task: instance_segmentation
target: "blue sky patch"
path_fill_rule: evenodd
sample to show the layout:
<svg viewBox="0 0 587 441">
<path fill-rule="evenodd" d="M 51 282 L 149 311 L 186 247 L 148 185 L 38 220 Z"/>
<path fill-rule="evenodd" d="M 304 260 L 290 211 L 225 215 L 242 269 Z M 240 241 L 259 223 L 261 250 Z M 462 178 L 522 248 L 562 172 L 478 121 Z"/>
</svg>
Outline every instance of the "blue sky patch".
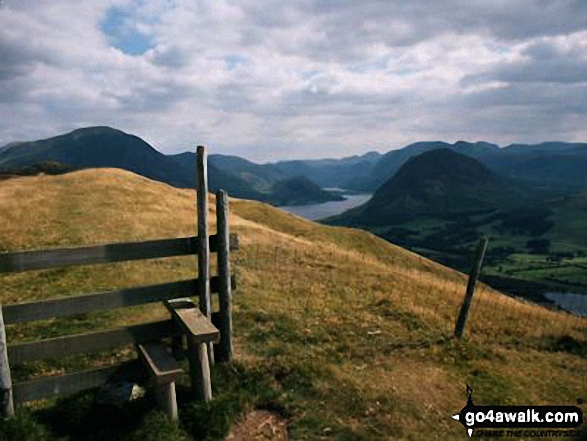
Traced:
<svg viewBox="0 0 587 441">
<path fill-rule="evenodd" d="M 136 28 L 134 20 L 130 10 L 119 7 L 113 7 L 108 10 L 104 19 L 100 25 L 102 32 L 107 35 L 111 45 L 116 48 L 129 55 L 140 55 L 144 53 L 155 46 L 152 37 L 139 32 Z"/>
<path fill-rule="evenodd" d="M 227 69 L 230 70 L 235 70 L 235 69 L 238 65 L 246 63 L 246 57 L 242 55 L 238 54 L 231 54 L 224 57 L 224 60 L 226 64 Z"/>
</svg>

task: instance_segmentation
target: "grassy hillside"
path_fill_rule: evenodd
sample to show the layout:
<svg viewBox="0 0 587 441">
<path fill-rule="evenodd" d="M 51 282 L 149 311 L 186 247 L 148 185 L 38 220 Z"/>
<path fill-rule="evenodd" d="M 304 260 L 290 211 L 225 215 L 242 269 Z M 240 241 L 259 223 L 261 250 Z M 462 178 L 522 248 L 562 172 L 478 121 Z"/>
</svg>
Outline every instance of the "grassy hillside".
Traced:
<svg viewBox="0 0 587 441">
<path fill-rule="evenodd" d="M 252 408 L 272 409 L 287 418 L 292 439 L 407 439 L 464 439 L 464 429 L 449 417 L 465 404 L 465 384 L 474 387 L 476 404 L 572 404 L 585 394 L 587 323 L 583 320 L 511 299 L 481 285 L 473 305 L 467 341 L 457 344 L 449 338 L 466 283 L 465 276 L 386 242 L 364 231 L 318 225 L 258 202 L 232 200 L 231 229 L 240 235 L 241 248 L 233 257 L 238 280 L 234 310 L 237 364 L 213 369 L 215 400 L 209 405 L 188 403 L 179 388 L 181 428 L 172 430 L 149 405 L 137 404 L 126 413 L 104 416 L 96 413 L 88 394 L 62 400 L 36 403 L 15 422 L 0 424 L 0 435 L 28 432 L 29 439 L 190 439 L 222 439 L 231 422 Z M 177 189 L 118 169 L 84 170 L 64 175 L 15 178 L 0 183 L 0 247 L 3 251 L 194 235 L 196 230 L 195 191 Z M 194 258 L 170 258 L 161 260 L 42 271 L 0 277 L 2 304 L 160 282 L 193 277 L 197 267 Z M 147 306 L 55 320 L 8 328 L 8 340 L 13 342 L 138 322 L 166 314 L 160 307 Z M 131 350 L 49 361 L 12 370 L 17 381 L 42 373 L 49 374 L 132 356 Z"/>
</svg>

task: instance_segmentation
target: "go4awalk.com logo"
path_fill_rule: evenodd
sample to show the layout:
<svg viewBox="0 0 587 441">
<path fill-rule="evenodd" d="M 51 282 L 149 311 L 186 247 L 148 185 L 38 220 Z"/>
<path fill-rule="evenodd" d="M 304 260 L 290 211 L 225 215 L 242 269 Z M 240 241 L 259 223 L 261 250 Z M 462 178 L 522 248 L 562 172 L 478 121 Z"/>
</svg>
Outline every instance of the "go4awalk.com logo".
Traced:
<svg viewBox="0 0 587 441">
<path fill-rule="evenodd" d="M 511 438 L 518 437 L 565 438 L 580 437 L 579 427 L 583 424 L 583 413 L 581 409 L 575 406 L 476 406 L 473 402 L 473 391 L 467 384 L 468 402 L 459 413 L 452 415 L 453 419 L 459 421 L 465 428 L 469 437 L 476 436 L 485 436 Z"/>
</svg>

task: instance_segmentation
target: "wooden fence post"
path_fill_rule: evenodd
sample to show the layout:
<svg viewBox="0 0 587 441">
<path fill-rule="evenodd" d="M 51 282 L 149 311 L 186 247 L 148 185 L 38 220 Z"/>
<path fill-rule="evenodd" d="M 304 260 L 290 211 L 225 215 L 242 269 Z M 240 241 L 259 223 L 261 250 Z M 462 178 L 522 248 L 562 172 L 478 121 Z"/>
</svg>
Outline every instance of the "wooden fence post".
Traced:
<svg viewBox="0 0 587 441">
<path fill-rule="evenodd" d="M 479 242 L 476 251 L 475 258 L 469 277 L 466 292 L 459 313 L 456 324 L 454 334 L 456 338 L 461 339 L 464 332 L 475 288 L 476 283 L 480 274 L 486 249 L 488 244 L 488 237 L 482 237 Z"/>
<path fill-rule="evenodd" d="M 199 298 L 199 307 L 203 314 L 209 319 L 211 319 L 210 284 L 210 256 L 209 233 L 208 210 L 208 186 L 207 163 L 207 153 L 204 146 L 197 146 L 197 206 L 198 228 L 198 237 L 200 244 L 198 255 L 198 280 L 200 297 Z M 210 364 L 214 364 L 213 345 L 209 342 L 207 350 Z"/>
<path fill-rule="evenodd" d="M 231 304 L 232 302 L 230 256 L 229 233 L 229 205 L 227 193 L 221 189 L 216 195 L 217 237 L 217 250 L 219 286 L 220 333 L 219 351 L 218 355 L 221 361 L 226 362 L 232 362 L 234 356 L 233 352 L 232 319 Z"/>
<path fill-rule="evenodd" d="M 2 312 L 2 308 L 0 305 L 0 415 L 3 419 L 14 415 L 14 410 L 11 375 L 8 361 L 6 337 L 4 321 Z"/>
</svg>

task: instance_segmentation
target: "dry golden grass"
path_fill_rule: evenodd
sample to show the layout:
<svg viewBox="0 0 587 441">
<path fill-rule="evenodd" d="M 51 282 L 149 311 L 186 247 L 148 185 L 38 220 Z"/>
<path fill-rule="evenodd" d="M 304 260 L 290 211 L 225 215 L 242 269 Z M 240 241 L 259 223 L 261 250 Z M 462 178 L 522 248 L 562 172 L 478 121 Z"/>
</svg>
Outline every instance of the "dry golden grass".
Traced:
<svg viewBox="0 0 587 441">
<path fill-rule="evenodd" d="M 449 339 L 466 285 L 465 276 L 362 231 L 318 225 L 257 202 L 232 200 L 231 229 L 239 234 L 241 248 L 232 258 L 238 281 L 234 309 L 237 357 L 249 369 L 264 369 L 281 392 L 281 404 L 290 410 L 293 439 L 318 439 L 327 436 L 344 439 L 460 439 L 464 429 L 449 418 L 464 405 L 466 383 L 473 385 L 478 403 L 572 403 L 584 393 L 587 364 L 584 355 L 557 351 L 556 342 L 564 336 L 584 346 L 587 339 L 587 321 L 516 300 L 481 285 L 474 300 L 467 332 L 468 341 L 459 344 Z M 0 183 L 0 251 L 185 236 L 196 234 L 195 191 L 176 189 L 120 170 L 104 169 L 82 171 L 60 176 L 17 178 Z M 197 266 L 194 258 L 175 258 L 162 260 L 44 271 L 2 276 L 2 303 L 6 303 L 194 277 Z M 98 314 L 75 321 L 57 320 L 9 329 L 9 340 L 30 339 L 151 319 L 165 312 L 151 306 Z M 44 364 L 42 370 L 59 369 L 59 364 Z"/>
</svg>

